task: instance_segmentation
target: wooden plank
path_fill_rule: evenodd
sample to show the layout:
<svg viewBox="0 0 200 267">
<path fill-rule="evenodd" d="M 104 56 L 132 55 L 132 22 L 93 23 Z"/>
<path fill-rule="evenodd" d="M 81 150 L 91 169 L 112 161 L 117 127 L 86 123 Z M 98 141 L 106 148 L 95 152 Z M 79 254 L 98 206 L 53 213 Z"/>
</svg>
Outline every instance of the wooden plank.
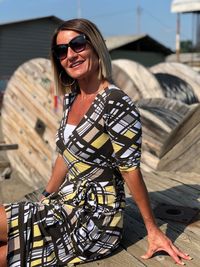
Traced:
<svg viewBox="0 0 200 267">
<path fill-rule="evenodd" d="M 124 238 L 128 244 L 127 252 L 132 253 L 135 257 L 139 257 L 147 250 L 147 243 L 145 235 L 146 231 L 142 222 L 135 219 L 134 215 L 134 211 L 131 211 L 133 206 L 129 206 L 129 210 L 127 210 L 126 215 L 125 236 Z M 195 260 L 190 262 L 190 266 L 193 266 L 197 267 L 200 259 L 199 252 L 200 246 L 198 241 L 193 239 L 190 235 L 190 232 L 184 233 L 179 229 L 174 229 L 171 225 L 167 224 L 161 220 L 158 220 L 158 224 L 160 225 L 160 229 L 164 232 L 173 240 L 174 240 L 175 244 L 183 250 L 189 253 L 193 257 L 195 257 Z M 151 267 L 158 266 L 174 266 L 173 260 L 168 256 L 164 256 L 161 252 L 161 255 L 155 257 L 150 260 L 146 261 L 147 266 Z M 133 242 L 132 244 L 131 246 L 131 242 Z"/>
<path fill-rule="evenodd" d="M 116 267 L 114 266 L 121 267 L 143 267 L 147 267 L 146 263 L 143 262 L 139 259 L 135 257 L 123 249 L 122 250 L 116 253 L 112 254 L 112 256 L 107 256 L 109 257 L 100 260 L 89 263 L 81 264 L 81 266 L 86 267 Z"/>
<path fill-rule="evenodd" d="M 192 113 L 187 116 L 172 132 L 167 139 L 162 149 L 161 158 L 158 164 L 158 170 L 163 171 L 194 172 L 199 173 L 200 171 L 200 145 L 199 147 L 200 139 L 200 119 L 199 121 L 200 113 L 200 106 L 198 105 L 192 112 Z"/>
<path fill-rule="evenodd" d="M 18 149 L 18 144 L 0 144 L 0 150 L 13 150 Z"/>
<path fill-rule="evenodd" d="M 155 171 L 150 174 L 145 174 L 147 177 L 150 176 L 150 179 L 155 179 L 152 177 L 157 176 L 159 180 L 159 177 L 162 177 L 162 180 L 167 179 L 174 180 L 180 183 L 180 184 L 184 184 L 195 189 L 197 189 L 197 186 L 195 185 L 199 185 L 200 179 L 200 174 L 193 172 L 178 172 L 174 171 L 170 172 L 160 171 L 162 172 L 156 171 L 155 173 Z"/>
<path fill-rule="evenodd" d="M 174 128 L 176 128 L 177 124 L 181 122 L 184 116 L 189 112 L 191 108 L 187 105 L 178 101 L 171 99 L 153 98 L 148 99 L 142 99 L 137 102 L 137 107 L 138 105 L 140 111 L 141 117 L 143 135 L 142 148 L 142 154 L 141 158 L 142 168 L 149 171 L 156 170 L 159 163 L 160 154 L 163 149 L 163 145 L 170 135 Z"/>
<path fill-rule="evenodd" d="M 154 194 L 161 195 L 161 199 L 163 196 L 163 201 L 167 201 L 167 203 L 172 203 L 195 208 L 199 208 L 199 184 L 197 184 L 192 187 L 175 180 L 166 177 L 162 177 L 162 173 L 160 171 L 159 173 L 149 174 L 146 173 L 144 176 L 145 182 L 149 191 L 155 193 L 151 193 Z M 189 179 L 190 175 L 189 177 L 188 175 L 188 181 Z M 187 194 L 187 198 L 185 197 Z"/>
</svg>

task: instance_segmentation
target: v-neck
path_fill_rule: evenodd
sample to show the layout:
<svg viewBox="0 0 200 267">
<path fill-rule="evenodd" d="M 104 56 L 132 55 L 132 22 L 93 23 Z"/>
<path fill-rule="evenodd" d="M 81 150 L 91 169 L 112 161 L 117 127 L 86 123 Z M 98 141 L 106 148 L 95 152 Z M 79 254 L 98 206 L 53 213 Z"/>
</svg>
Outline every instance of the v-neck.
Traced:
<svg viewBox="0 0 200 267">
<path fill-rule="evenodd" d="M 81 119 L 77 125 L 73 125 L 76 127 L 74 128 L 78 128 L 81 124 L 84 118 L 88 116 L 86 115 L 91 112 L 90 111 L 101 94 L 102 95 L 105 91 L 109 90 L 111 85 L 110 85 L 105 88 L 99 91 L 91 103 L 88 109 Z M 69 93 L 69 100 L 68 109 L 67 109 L 65 114 L 65 118 L 64 118 L 66 123 L 67 123 L 69 111 L 78 94 L 79 93 L 73 93 L 71 96 Z"/>
<path fill-rule="evenodd" d="M 99 91 L 95 97 L 86 113 L 84 115 L 79 122 L 75 127 L 72 132 L 68 138 L 68 140 L 66 144 L 64 145 L 67 145 L 70 141 L 71 138 L 79 127 L 82 125 L 83 121 L 87 116 L 87 114 L 89 114 L 95 103 L 98 99 L 104 92 L 110 90 L 108 89 L 113 88 L 113 85 L 111 83 L 110 85 L 103 89 Z M 68 96 L 69 100 L 68 104 L 68 108 L 65 110 L 64 117 L 64 122 L 66 126 L 66 124 L 70 108 L 72 106 L 73 102 L 78 94 L 79 93 L 69 93 Z M 64 127 L 62 131 L 63 131 L 63 137 L 64 135 Z M 63 142 L 64 144 L 64 139 Z"/>
</svg>

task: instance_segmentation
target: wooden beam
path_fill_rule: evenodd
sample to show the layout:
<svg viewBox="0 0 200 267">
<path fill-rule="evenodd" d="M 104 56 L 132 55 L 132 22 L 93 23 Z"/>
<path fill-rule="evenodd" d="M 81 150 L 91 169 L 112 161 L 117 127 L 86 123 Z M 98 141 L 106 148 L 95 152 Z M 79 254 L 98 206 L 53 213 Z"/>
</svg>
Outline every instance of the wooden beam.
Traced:
<svg viewBox="0 0 200 267">
<path fill-rule="evenodd" d="M 3 150 L 11 150 L 18 149 L 18 144 L 0 144 L 0 151 Z"/>
</svg>

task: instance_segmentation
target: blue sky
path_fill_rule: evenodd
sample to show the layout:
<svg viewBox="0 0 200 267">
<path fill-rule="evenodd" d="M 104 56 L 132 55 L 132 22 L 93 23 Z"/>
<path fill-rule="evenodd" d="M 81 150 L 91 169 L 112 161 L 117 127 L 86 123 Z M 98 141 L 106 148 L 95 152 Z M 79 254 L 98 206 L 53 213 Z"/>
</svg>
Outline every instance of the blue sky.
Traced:
<svg viewBox="0 0 200 267">
<path fill-rule="evenodd" d="M 147 34 L 169 48 L 175 49 L 176 19 L 176 14 L 171 13 L 171 0 L 0 0 L 0 23 L 27 19 L 52 15 L 54 15 L 64 20 L 80 16 L 92 20 L 97 25 L 105 37 L 115 35 L 135 34 L 139 32 Z M 181 14 L 181 39 L 183 40 L 192 39 L 192 14 Z M 140 16 L 137 16 L 138 5 L 140 8 Z"/>
</svg>

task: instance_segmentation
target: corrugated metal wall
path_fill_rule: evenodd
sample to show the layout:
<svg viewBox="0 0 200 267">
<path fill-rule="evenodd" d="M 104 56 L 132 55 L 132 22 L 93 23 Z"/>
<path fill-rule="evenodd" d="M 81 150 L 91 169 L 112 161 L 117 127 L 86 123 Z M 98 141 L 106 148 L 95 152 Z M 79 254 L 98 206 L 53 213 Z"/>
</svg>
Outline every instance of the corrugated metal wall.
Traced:
<svg viewBox="0 0 200 267">
<path fill-rule="evenodd" d="M 40 57 L 45 58 L 49 58 L 49 54 L 52 34 L 56 28 L 60 23 L 59 20 L 51 19 L 51 17 L 47 17 L 47 18 L 25 21 L 14 23 L 0 25 L 0 79 L 4 79 L 7 77 L 11 76 L 14 71 L 23 63 L 31 59 Z"/>
</svg>

